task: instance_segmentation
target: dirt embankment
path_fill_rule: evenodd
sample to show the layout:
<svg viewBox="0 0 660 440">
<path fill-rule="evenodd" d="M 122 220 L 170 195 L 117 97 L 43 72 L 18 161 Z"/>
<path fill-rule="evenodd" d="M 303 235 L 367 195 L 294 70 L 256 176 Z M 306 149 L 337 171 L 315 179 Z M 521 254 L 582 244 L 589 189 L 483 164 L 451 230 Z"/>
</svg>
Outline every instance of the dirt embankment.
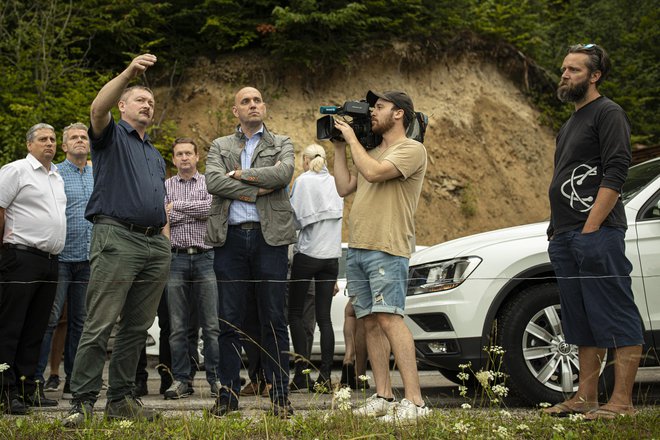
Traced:
<svg viewBox="0 0 660 440">
<path fill-rule="evenodd" d="M 360 68 L 312 81 L 293 72 L 285 78 L 270 78 L 267 72 L 241 76 L 242 66 L 248 71 L 250 64 L 245 61 L 212 64 L 202 63 L 186 72 L 183 83 L 168 99 L 166 89 L 155 89 L 160 103 L 164 102 L 166 117 L 177 122 L 178 135 L 194 136 L 207 148 L 210 140 L 230 132 L 235 121 L 230 109 L 235 91 L 243 85 L 253 85 L 262 90 L 269 112 L 266 123 L 272 131 L 291 136 L 297 153 L 315 139 L 316 122 L 320 105 L 336 105 L 348 100 L 362 99 L 368 90 L 402 89 L 413 98 L 417 110 L 425 112 L 430 120 L 425 142 L 430 161 L 416 218 L 418 244 L 429 245 L 477 232 L 542 220 L 548 217 L 547 189 L 551 175 L 555 136 L 550 129 L 541 125 L 539 113 L 516 85 L 492 63 L 474 55 L 464 55 L 460 59 L 435 61 L 413 68 L 392 64 L 362 63 Z M 332 164 L 332 144 L 324 142 L 326 150 Z M 350 209 L 351 197 L 346 198 L 346 215 Z M 299 158 L 296 175 L 301 172 Z"/>
</svg>

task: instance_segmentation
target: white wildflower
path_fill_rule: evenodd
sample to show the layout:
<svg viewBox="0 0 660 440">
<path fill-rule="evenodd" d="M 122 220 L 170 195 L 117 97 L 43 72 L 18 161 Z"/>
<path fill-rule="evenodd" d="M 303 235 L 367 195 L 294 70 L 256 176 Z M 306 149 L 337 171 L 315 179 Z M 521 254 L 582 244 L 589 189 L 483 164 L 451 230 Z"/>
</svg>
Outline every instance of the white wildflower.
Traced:
<svg viewBox="0 0 660 440">
<path fill-rule="evenodd" d="M 459 364 L 458 367 L 462 370 L 469 369 L 471 366 L 471 362 L 466 363 L 468 364 Z"/>
<path fill-rule="evenodd" d="M 512 417 L 511 413 L 508 411 L 504 410 L 500 410 L 500 415 L 503 417 L 508 418 Z"/>
<path fill-rule="evenodd" d="M 504 350 L 501 346 L 491 346 L 489 349 L 489 351 L 497 355 L 503 355 L 505 351 Z"/>
<path fill-rule="evenodd" d="M 553 405 L 549 404 L 551 403 L 545 402 L 541 402 L 540 404 L 539 402 L 539 407 L 542 408 L 547 408 Z"/>
<path fill-rule="evenodd" d="M 350 400 L 351 396 L 351 390 L 347 386 L 343 388 L 339 388 L 334 391 L 333 398 L 336 403 L 339 410 L 346 411 L 351 409 L 351 404 Z"/>
<path fill-rule="evenodd" d="M 119 422 L 119 427 L 123 429 L 127 429 L 133 426 L 133 421 L 129 420 L 122 420 L 120 421 Z"/>
<path fill-rule="evenodd" d="M 482 387 L 487 388 L 491 379 L 492 381 L 494 377 L 492 372 L 490 371 L 484 371 L 482 370 L 476 373 L 475 372 L 475 377 L 482 386 Z"/>
<path fill-rule="evenodd" d="M 360 375 L 358 378 L 360 381 L 365 382 L 369 380 L 371 378 L 367 375 Z"/>
<path fill-rule="evenodd" d="M 563 425 L 559 424 L 554 424 L 552 428 L 555 432 L 559 433 L 563 433 L 565 431 L 565 427 Z"/>
<path fill-rule="evenodd" d="M 499 437 L 502 438 L 509 438 L 509 433 L 506 427 L 502 426 L 500 426 L 496 429 L 492 431 Z"/>
<path fill-rule="evenodd" d="M 472 408 L 470 404 L 468 403 L 463 403 L 461 406 L 461 408 L 466 409 L 470 409 Z"/>
<path fill-rule="evenodd" d="M 463 397 L 465 397 L 467 394 L 468 388 L 466 386 L 462 386 L 462 385 L 458 387 L 459 391 L 459 395 Z"/>
<path fill-rule="evenodd" d="M 519 431 L 529 431 L 529 426 L 525 424 L 520 424 L 516 426 L 516 429 Z"/>
<path fill-rule="evenodd" d="M 472 425 L 469 423 L 465 423 L 462 421 L 457 421 L 452 428 L 452 432 L 459 434 L 466 434 L 472 429 Z"/>
<path fill-rule="evenodd" d="M 570 421 L 575 422 L 580 421 L 584 419 L 584 414 L 576 413 L 574 414 L 569 414 L 568 417 Z"/>
<path fill-rule="evenodd" d="M 496 404 L 500 402 L 501 401 L 497 398 L 492 398 L 491 401 L 492 403 Z"/>
<path fill-rule="evenodd" d="M 507 397 L 508 393 L 508 389 L 506 386 L 499 384 L 492 386 L 492 390 L 494 394 L 500 397 Z"/>
<path fill-rule="evenodd" d="M 308 368 L 303 370 L 302 369 L 302 374 L 309 375 L 312 371 L 312 370 Z"/>
<path fill-rule="evenodd" d="M 457 374 L 457 378 L 462 381 L 467 381 L 470 377 L 469 373 L 461 372 Z"/>
<path fill-rule="evenodd" d="M 8 364 L 7 363 L 4 363 L 0 364 L 0 373 L 5 371 L 9 369 L 10 368 Z"/>
</svg>

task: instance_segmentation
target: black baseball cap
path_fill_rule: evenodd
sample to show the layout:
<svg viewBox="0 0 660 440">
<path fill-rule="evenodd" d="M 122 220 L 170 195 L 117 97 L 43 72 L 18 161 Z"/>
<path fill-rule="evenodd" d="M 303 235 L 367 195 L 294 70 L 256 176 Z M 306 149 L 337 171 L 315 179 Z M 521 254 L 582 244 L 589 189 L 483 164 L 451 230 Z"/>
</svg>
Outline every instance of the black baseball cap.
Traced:
<svg viewBox="0 0 660 440">
<path fill-rule="evenodd" d="M 413 103 L 410 97 L 404 91 L 387 91 L 382 93 L 374 92 L 370 90 L 367 94 L 366 99 L 369 105 L 373 107 L 379 98 L 391 102 L 406 113 L 413 116 L 415 112 Z"/>
</svg>

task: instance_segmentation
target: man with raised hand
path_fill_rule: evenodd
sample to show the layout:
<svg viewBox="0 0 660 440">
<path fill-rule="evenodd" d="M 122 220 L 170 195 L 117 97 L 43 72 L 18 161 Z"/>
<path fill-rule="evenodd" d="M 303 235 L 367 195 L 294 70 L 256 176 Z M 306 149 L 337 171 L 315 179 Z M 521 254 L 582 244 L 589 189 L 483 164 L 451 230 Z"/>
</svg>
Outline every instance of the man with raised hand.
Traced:
<svg viewBox="0 0 660 440">
<path fill-rule="evenodd" d="M 127 87 L 131 81 L 155 64 L 157 58 L 149 53 L 135 57 L 124 71 L 104 85 L 92 103 L 90 135 L 94 168 L 94 188 L 84 216 L 94 224 L 90 252 L 91 272 L 87 296 L 87 317 L 74 364 L 71 386 L 73 396 L 72 407 L 64 421 L 65 426 L 78 426 L 92 414 L 93 406 L 101 389 L 108 338 L 115 324 L 117 329 L 109 366 L 106 417 L 111 418 L 153 420 L 157 413 L 144 407 L 134 393 L 134 381 L 136 366 L 147 336 L 147 330 L 153 322 L 170 267 L 171 251 L 170 240 L 161 233 L 166 223 L 165 201 L 165 162 L 145 131 L 153 121 L 155 101 L 152 91 L 144 86 Z M 116 124 L 110 111 L 117 104 L 121 118 Z"/>
</svg>

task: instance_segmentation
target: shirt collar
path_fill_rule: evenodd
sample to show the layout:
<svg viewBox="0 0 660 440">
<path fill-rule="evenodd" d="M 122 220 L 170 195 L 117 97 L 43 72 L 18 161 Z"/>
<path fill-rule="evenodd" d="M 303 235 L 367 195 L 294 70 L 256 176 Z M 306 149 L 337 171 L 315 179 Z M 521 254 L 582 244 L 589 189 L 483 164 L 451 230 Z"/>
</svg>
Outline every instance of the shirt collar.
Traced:
<svg viewBox="0 0 660 440">
<path fill-rule="evenodd" d="M 197 170 L 193 176 L 192 176 L 190 180 L 195 180 L 195 181 L 199 180 L 200 176 L 199 170 L 198 172 Z M 179 182 L 184 181 L 186 180 L 182 178 L 180 174 L 176 173 L 178 174 L 175 176 Z"/>
<path fill-rule="evenodd" d="M 25 157 L 30 164 L 35 170 L 41 168 L 45 169 L 45 168 L 41 162 L 35 157 L 30 153 Z M 58 168 L 55 164 L 51 163 L 50 168 L 51 169 L 46 171 L 50 172 L 57 172 Z"/>
<path fill-rule="evenodd" d="M 263 137 L 265 126 L 262 122 L 260 129 L 255 132 L 252 137 L 254 137 L 258 135 Z M 239 133 L 243 134 L 242 129 L 240 125 L 238 125 L 237 130 Z M 246 137 L 247 139 L 247 134 Z M 251 139 L 253 138 L 248 138 Z"/>
<path fill-rule="evenodd" d="M 140 136 L 136 129 L 127 122 L 122 119 L 120 119 L 118 125 L 122 127 L 130 134 L 135 133 L 135 135 L 139 138 L 141 137 Z M 150 138 L 148 133 L 145 132 L 144 138 L 142 141 L 146 143 L 146 142 L 150 142 Z"/>
</svg>

